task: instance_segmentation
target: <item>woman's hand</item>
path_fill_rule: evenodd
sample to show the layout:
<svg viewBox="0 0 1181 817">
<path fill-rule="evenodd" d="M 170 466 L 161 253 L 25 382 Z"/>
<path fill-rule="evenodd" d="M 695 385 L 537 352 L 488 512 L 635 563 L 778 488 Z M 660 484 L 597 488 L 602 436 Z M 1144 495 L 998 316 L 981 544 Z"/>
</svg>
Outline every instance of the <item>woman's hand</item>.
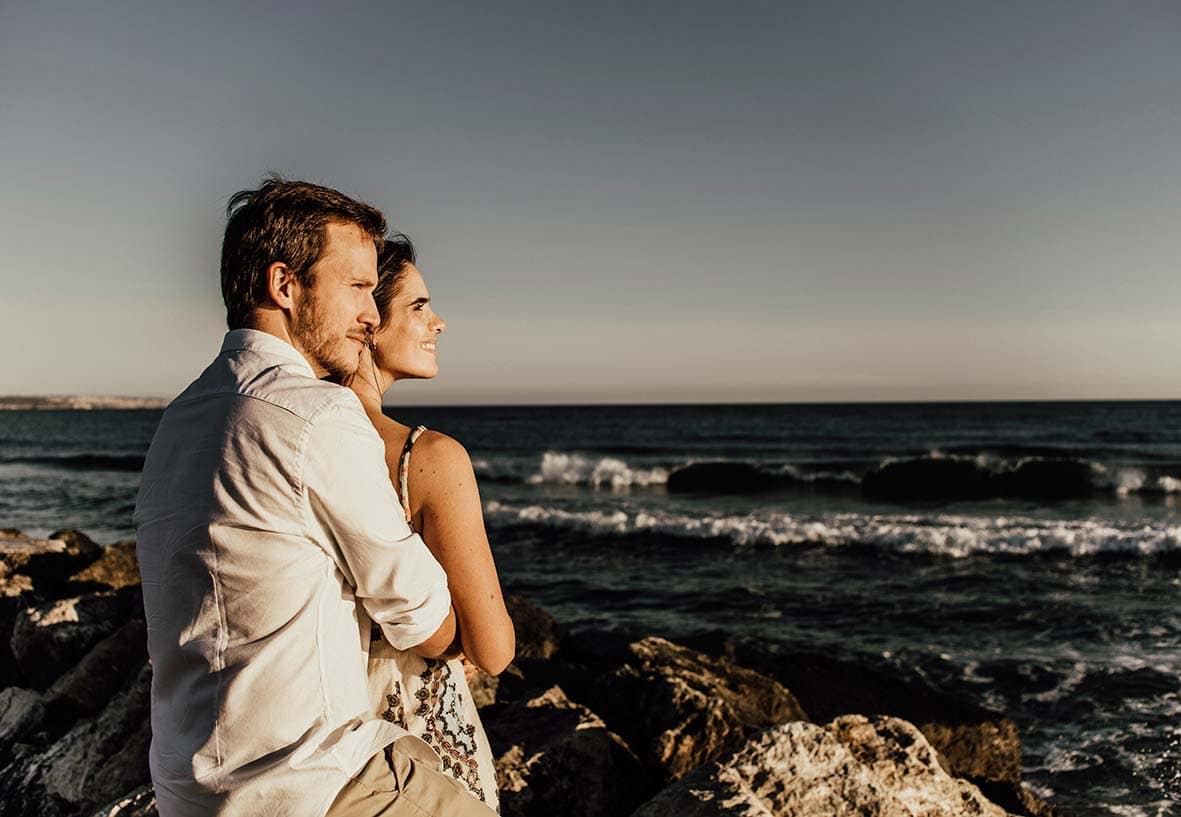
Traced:
<svg viewBox="0 0 1181 817">
<path fill-rule="evenodd" d="M 460 656 L 462 663 L 466 682 L 470 684 L 480 670 L 476 665 L 469 661 L 465 655 Z"/>
</svg>

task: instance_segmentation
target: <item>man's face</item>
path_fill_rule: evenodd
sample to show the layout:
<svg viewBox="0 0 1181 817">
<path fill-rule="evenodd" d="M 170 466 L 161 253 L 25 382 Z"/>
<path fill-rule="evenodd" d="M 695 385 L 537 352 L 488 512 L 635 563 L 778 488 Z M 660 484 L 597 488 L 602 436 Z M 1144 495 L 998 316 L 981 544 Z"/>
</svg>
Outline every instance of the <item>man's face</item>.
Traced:
<svg viewBox="0 0 1181 817">
<path fill-rule="evenodd" d="M 377 281 L 375 244 L 372 238 L 354 224 L 330 223 L 325 228 L 325 245 L 321 258 L 310 268 L 310 284 L 300 287 L 291 330 L 293 343 L 308 361 L 318 377 L 346 378 L 356 372 L 364 342 L 380 320 L 372 294 Z"/>
</svg>

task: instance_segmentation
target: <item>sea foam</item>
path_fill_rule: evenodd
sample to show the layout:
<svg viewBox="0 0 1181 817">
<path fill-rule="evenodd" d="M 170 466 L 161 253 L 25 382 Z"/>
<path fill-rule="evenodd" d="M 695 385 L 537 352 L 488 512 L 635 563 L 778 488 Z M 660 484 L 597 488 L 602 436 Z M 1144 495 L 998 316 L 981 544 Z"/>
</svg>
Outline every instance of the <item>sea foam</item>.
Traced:
<svg viewBox="0 0 1181 817">
<path fill-rule="evenodd" d="M 1104 554 L 1154 555 L 1181 551 L 1181 528 L 1095 520 L 1047 520 L 1017 517 L 978 517 L 951 515 L 832 514 L 813 517 L 774 512 L 694 515 L 657 510 L 576 511 L 536 504 L 520 504 L 491 501 L 485 507 L 490 523 L 530 523 L 602 534 L 648 533 L 699 539 L 725 539 L 738 546 L 753 545 L 785 546 L 806 545 L 836 547 L 871 546 L 899 553 L 930 554 L 961 558 L 977 555 L 1032 555 L 1046 553 L 1063 553 L 1080 557 Z"/>
</svg>

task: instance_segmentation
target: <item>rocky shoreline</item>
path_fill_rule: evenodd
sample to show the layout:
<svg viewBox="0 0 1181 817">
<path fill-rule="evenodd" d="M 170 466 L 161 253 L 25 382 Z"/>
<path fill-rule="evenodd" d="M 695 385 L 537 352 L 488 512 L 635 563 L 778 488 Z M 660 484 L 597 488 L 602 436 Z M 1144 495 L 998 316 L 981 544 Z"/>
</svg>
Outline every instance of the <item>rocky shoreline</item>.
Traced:
<svg viewBox="0 0 1181 817">
<path fill-rule="evenodd" d="M 1066 817 L 1021 787 L 1021 742 L 1014 722 L 913 683 L 819 654 L 763 655 L 720 638 L 680 644 L 656 637 L 593 630 L 566 635 L 552 617 L 523 598 L 511 597 L 509 607 L 518 631 L 518 658 L 500 678 L 479 676 L 473 686 L 495 756 L 504 817 L 624 817 L 700 817 L 728 815 L 820 817 L 831 815 L 1007 815 Z M 138 572 L 131 540 L 100 547 L 79 531 L 65 530 L 39 541 L 12 529 L 0 531 L 0 804 L 0 817 L 137 817 L 157 814 L 147 768 L 150 678 Z"/>
</svg>

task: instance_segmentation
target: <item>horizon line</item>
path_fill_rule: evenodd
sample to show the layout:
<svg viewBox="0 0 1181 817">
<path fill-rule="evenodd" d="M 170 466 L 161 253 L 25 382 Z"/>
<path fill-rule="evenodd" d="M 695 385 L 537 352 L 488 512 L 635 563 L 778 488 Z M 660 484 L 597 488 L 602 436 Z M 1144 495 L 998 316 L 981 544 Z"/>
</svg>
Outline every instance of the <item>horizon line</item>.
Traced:
<svg viewBox="0 0 1181 817">
<path fill-rule="evenodd" d="M 433 409 L 448 408 L 542 408 L 565 407 L 575 408 L 676 407 L 767 406 L 929 405 L 1019 404 L 1144 403 L 1160 403 L 1181 402 L 1181 397 L 1076 397 L 1010 398 L 922 399 L 772 400 L 759 399 L 722 401 L 704 400 L 641 401 L 626 400 L 551 402 L 462 402 L 430 403 L 424 402 L 382 403 L 382 409 L 397 408 Z M 0 395 L 0 411 L 9 410 L 163 410 L 175 398 L 116 395 L 77 394 L 28 394 L 24 395 Z M 144 402 L 158 403 L 158 406 L 100 406 L 92 409 L 66 406 L 26 407 L 8 407 L 1 404 L 10 401 L 44 400 L 48 402 L 72 400 Z"/>
</svg>

